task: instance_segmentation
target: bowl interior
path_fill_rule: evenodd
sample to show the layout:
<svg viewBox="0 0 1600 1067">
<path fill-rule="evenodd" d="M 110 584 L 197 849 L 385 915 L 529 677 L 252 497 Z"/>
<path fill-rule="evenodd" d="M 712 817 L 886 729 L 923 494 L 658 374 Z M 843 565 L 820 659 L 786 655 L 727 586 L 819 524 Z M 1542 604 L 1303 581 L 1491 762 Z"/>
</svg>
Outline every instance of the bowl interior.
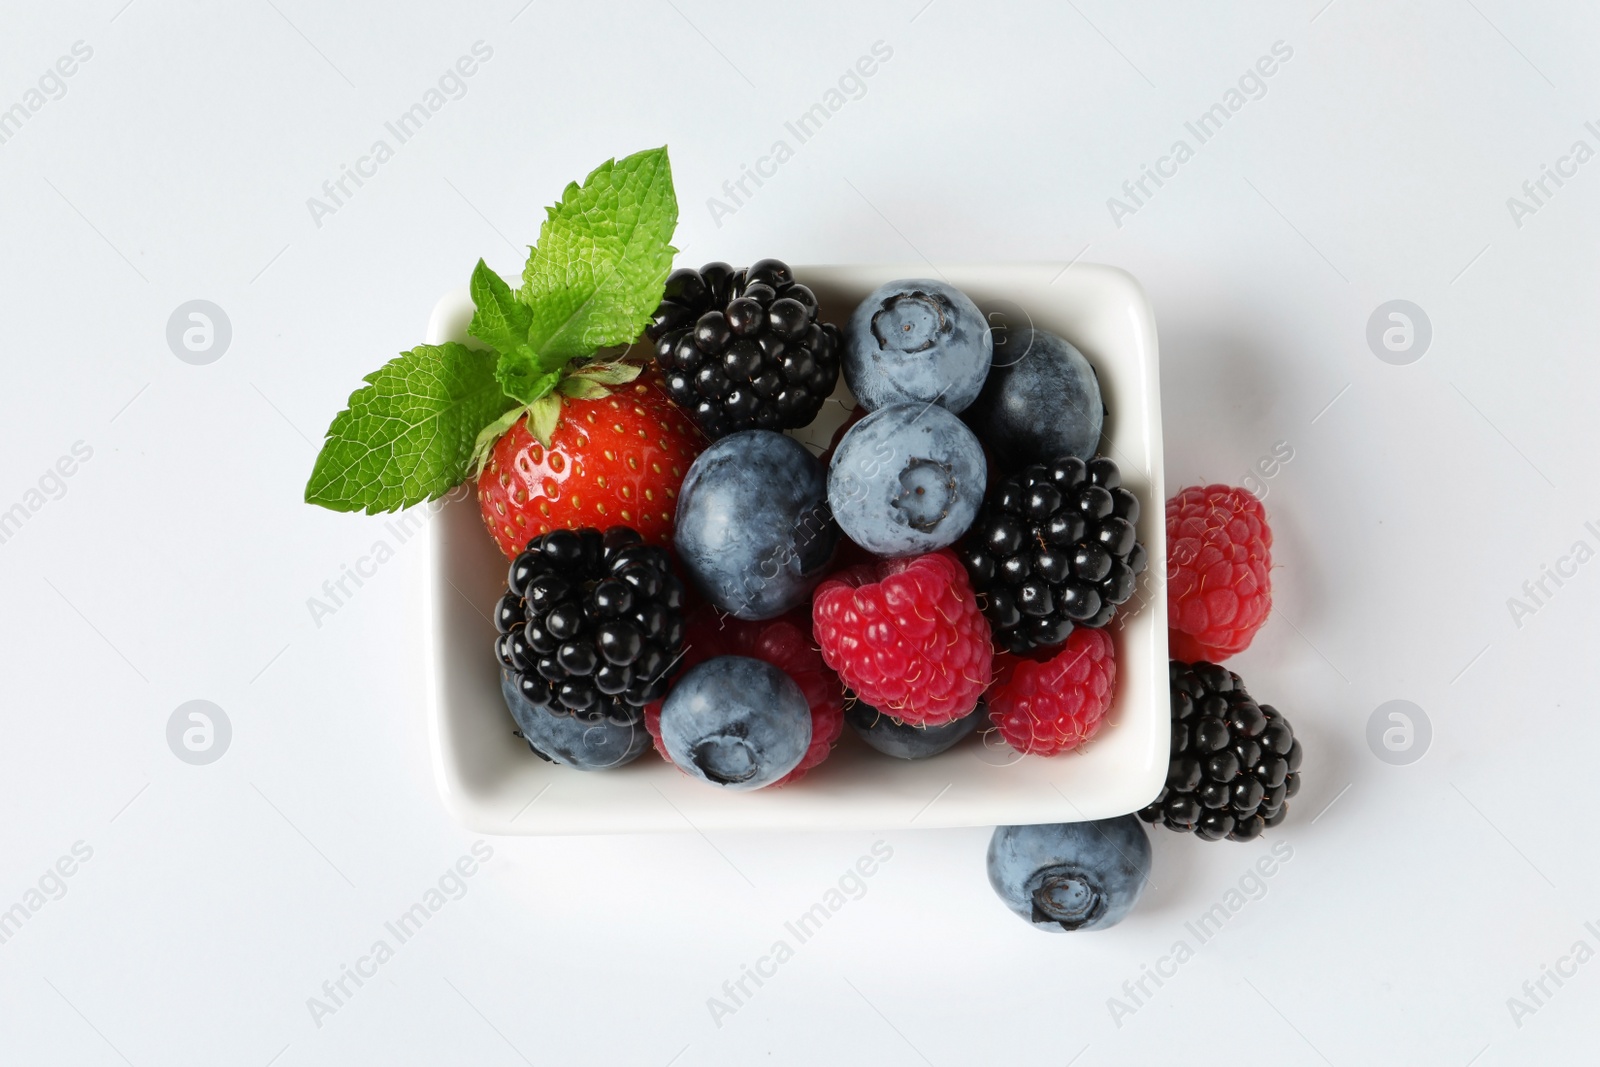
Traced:
<svg viewBox="0 0 1600 1067">
<path fill-rule="evenodd" d="M 972 296 L 997 330 L 1030 323 L 1071 340 L 1094 363 L 1109 412 L 1102 444 L 1142 503 L 1138 527 L 1151 561 L 1136 593 L 1110 626 L 1117 646 L 1117 682 L 1112 717 L 1092 743 L 1075 752 L 1052 758 L 1018 756 L 991 731 L 928 761 L 902 761 L 879 755 L 847 730 L 831 758 L 793 786 L 747 793 L 729 793 L 698 783 L 649 752 L 625 768 L 588 773 L 544 763 L 518 738 L 501 696 L 489 613 L 504 587 L 507 564 L 484 529 L 473 492 L 460 492 L 430 511 L 418 508 L 395 521 L 414 526 L 425 542 L 423 665 L 429 679 L 426 709 L 436 779 L 445 803 L 458 820 L 478 833 L 553 834 L 724 828 L 928 827 L 1061 822 L 1110 817 L 1140 808 L 1157 794 L 1165 777 L 1169 739 L 1164 577 L 1166 566 L 1156 334 L 1150 307 L 1136 281 L 1118 269 L 1094 265 L 1033 264 L 945 267 L 938 274 Z M 884 281 L 930 276 L 927 264 L 795 268 L 797 277 L 817 293 L 824 320 L 842 324 L 859 301 Z M 427 343 L 465 339 L 473 305 L 464 289 L 441 299 L 430 321 Z M 842 382 L 815 423 L 793 434 L 820 453 L 855 403 Z"/>
</svg>

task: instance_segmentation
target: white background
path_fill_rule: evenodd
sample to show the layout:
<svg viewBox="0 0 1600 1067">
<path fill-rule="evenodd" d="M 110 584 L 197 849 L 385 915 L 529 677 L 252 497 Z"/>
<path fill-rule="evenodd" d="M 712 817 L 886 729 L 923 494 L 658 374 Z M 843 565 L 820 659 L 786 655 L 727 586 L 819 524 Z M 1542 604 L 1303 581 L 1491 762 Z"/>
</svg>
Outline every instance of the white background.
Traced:
<svg viewBox="0 0 1600 1067">
<path fill-rule="evenodd" d="M 79 840 L 93 855 L 0 951 L 0 1061 L 84 1064 L 961 1063 L 1564 1063 L 1591 1060 L 1600 964 L 1590 960 L 1519 1018 L 1507 1005 L 1600 921 L 1593 782 L 1597 562 L 1588 562 L 1520 620 L 1506 602 L 1600 526 L 1594 407 L 1599 162 L 1589 162 L 1518 226 L 1505 202 L 1600 120 L 1599 16 L 1576 5 L 1477 0 L 1189 4 L 835 4 L 479 2 L 435 5 L 104 1 L 7 7 L 0 43 L 0 107 L 10 107 L 78 40 L 94 55 L 0 150 L 3 215 L 0 510 L 19 502 L 78 440 L 94 454 L 0 549 L 4 705 L 0 776 L 0 909 L 18 901 Z M 670 143 L 686 262 L 1073 259 L 1117 263 L 1143 280 L 1160 322 L 1168 485 L 1239 480 L 1281 440 L 1295 455 L 1269 483 L 1278 613 L 1236 666 L 1257 696 L 1287 710 L 1306 744 L 1305 787 L 1276 835 L 1245 846 L 1154 833 L 1155 883 L 1132 918 L 1108 933 L 1044 937 L 1005 912 L 984 880 L 984 829 L 884 834 L 894 854 L 853 901 L 720 1028 L 706 1006 L 880 838 L 871 833 L 492 840 L 493 859 L 320 1027 L 306 1005 L 472 846 L 435 799 L 414 653 L 419 552 L 404 549 L 319 628 L 306 602 L 382 536 L 382 520 L 330 514 L 299 502 L 322 429 L 364 373 L 420 339 L 428 310 L 480 257 L 513 274 L 549 200 L 603 158 Z M 494 54 L 453 100 L 319 228 L 305 204 L 480 39 Z M 853 99 L 719 229 L 704 204 L 880 40 L 894 53 Z M 1173 179 L 1118 227 L 1106 205 L 1279 40 L 1294 54 Z M 1109 1009 L 1276 840 L 1294 849 L 1267 886 L 1130 1016 Z M 233 722 L 232 747 L 209 767 L 180 763 L 166 744 L 167 717 L 189 699 L 214 700 Z M 1365 742 L 1368 716 L 1389 699 L 1413 700 L 1433 722 L 1432 747 L 1409 767 L 1381 763 Z M 1426 309 L 1434 340 L 1418 363 L 1382 363 L 1364 339 L 1369 314 L 1396 297 Z M 233 343 L 209 366 L 180 363 L 164 339 L 169 314 L 196 297 L 226 309 Z"/>
</svg>

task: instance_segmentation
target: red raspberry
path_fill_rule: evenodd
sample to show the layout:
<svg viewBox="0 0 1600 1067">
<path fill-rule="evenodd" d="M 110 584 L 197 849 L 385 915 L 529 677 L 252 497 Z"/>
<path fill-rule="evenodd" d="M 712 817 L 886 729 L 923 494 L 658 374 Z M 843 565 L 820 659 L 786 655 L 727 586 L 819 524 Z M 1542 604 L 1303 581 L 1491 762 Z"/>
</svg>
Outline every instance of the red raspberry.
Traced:
<svg viewBox="0 0 1600 1067">
<path fill-rule="evenodd" d="M 1271 534 L 1262 502 L 1244 489 L 1218 485 L 1185 488 L 1166 503 L 1169 566 L 1168 609 L 1170 657 L 1186 662 L 1218 662 L 1245 649 L 1271 612 Z"/>
<path fill-rule="evenodd" d="M 1007 743 L 1023 754 L 1050 756 L 1074 749 L 1090 739 L 1099 731 L 1111 706 L 1116 674 L 1114 644 L 1104 629 L 1076 627 L 1065 643 L 1045 661 L 1010 656 L 996 657 L 1003 662 L 987 698 L 991 719 Z"/>
<path fill-rule="evenodd" d="M 847 568 L 826 579 L 816 590 L 813 609 L 814 631 L 823 659 L 863 701 L 911 725 L 940 725 L 969 713 L 991 680 L 993 649 L 990 627 L 979 609 L 964 567 L 950 551 L 943 550 L 911 559 L 888 560 Z"/>
<path fill-rule="evenodd" d="M 716 656 L 739 655 L 760 659 L 779 667 L 796 682 L 810 705 L 812 720 L 812 744 L 795 769 L 773 785 L 784 785 L 797 780 L 827 758 L 844 729 L 844 698 L 842 684 L 812 644 L 804 608 L 773 620 L 753 622 L 722 615 L 705 605 L 692 613 L 687 620 L 684 655 L 679 673 Z M 662 704 L 659 700 L 645 707 L 645 723 L 659 754 L 670 762 L 662 741 L 659 724 Z"/>
</svg>

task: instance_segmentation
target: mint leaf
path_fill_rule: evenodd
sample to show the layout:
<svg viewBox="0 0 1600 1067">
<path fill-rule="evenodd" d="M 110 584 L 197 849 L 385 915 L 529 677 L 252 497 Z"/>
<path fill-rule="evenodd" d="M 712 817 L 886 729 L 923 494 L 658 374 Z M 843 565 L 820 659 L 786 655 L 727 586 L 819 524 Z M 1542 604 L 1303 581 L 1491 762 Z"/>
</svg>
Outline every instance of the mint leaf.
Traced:
<svg viewBox="0 0 1600 1067">
<path fill-rule="evenodd" d="M 470 291 L 476 309 L 467 332 L 503 354 L 527 343 L 532 310 L 516 298 L 508 284 L 480 259 L 471 276 Z"/>
<path fill-rule="evenodd" d="M 543 363 L 528 345 L 524 343 L 501 353 L 494 374 L 502 390 L 506 395 L 526 404 L 531 403 L 550 392 L 561 377 L 559 366 L 555 369 L 544 369 Z"/>
<path fill-rule="evenodd" d="M 524 271 L 520 300 L 533 311 L 527 339 L 541 371 L 557 370 L 572 358 L 586 357 L 603 347 L 630 343 L 637 338 L 659 303 L 675 250 L 669 243 L 679 215 L 666 146 L 600 165 L 581 185 L 569 183 L 559 203 L 551 207 Z"/>
<path fill-rule="evenodd" d="M 305 501 L 339 511 L 389 512 L 442 495 L 465 478 L 479 431 L 515 404 L 501 390 L 495 376 L 496 355 L 452 342 L 440 346 L 420 345 L 364 378 L 368 384 L 350 395 L 348 407 L 333 419 L 305 491 Z"/>
<path fill-rule="evenodd" d="M 306 501 L 341 511 L 389 512 L 438 496 L 479 470 L 496 437 L 525 417 L 529 431 L 546 445 L 560 422 L 563 399 L 595 399 L 636 376 L 640 369 L 603 350 L 632 344 L 659 302 L 675 251 L 669 243 L 679 214 L 665 146 L 601 165 L 580 185 L 571 183 L 547 215 L 516 292 L 480 259 L 470 281 L 475 311 L 467 332 L 494 351 L 478 351 L 457 343 L 416 347 L 370 375 L 330 426 L 305 491 Z"/>
</svg>

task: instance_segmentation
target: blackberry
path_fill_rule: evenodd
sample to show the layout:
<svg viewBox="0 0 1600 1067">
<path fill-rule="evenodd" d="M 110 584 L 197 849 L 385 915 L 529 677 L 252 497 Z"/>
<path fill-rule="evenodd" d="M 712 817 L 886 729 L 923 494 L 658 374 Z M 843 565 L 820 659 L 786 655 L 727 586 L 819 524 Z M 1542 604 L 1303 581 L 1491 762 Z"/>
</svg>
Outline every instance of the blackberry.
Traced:
<svg viewBox="0 0 1600 1067">
<path fill-rule="evenodd" d="M 1200 661 L 1190 664 L 1171 659 L 1169 669 L 1172 727 L 1171 754 L 1167 781 L 1159 797 L 1137 814 L 1147 822 L 1161 822 L 1171 830 L 1196 833 L 1201 839 L 1249 841 L 1287 816 L 1287 798 L 1295 795 L 1299 789 L 1302 748 L 1288 720 L 1273 707 L 1252 701 L 1239 676 L 1216 664 Z"/>
<path fill-rule="evenodd" d="M 967 534 L 960 551 L 999 647 L 1014 653 L 1063 644 L 1075 625 L 1103 628 L 1134 592 L 1136 580 L 1147 564 L 1147 554 L 1135 531 L 1141 508 L 1136 496 L 1121 485 L 1117 464 L 1103 455 L 1086 462 L 1072 455 L 1030 466 L 991 487 L 983 510 Z"/>
<path fill-rule="evenodd" d="M 787 264 L 766 258 L 738 272 L 722 261 L 674 271 L 666 281 L 663 299 L 647 329 L 670 394 L 712 440 L 753 427 L 780 431 L 810 424 L 835 387 L 840 369 L 841 334 L 835 325 L 817 323 L 818 303 L 810 288 L 795 282 Z"/>
<path fill-rule="evenodd" d="M 507 589 L 494 608 L 495 651 L 517 692 L 536 706 L 589 723 L 635 724 L 642 721 L 644 706 L 663 697 L 681 654 L 684 635 L 684 590 L 663 547 L 646 545 L 639 533 L 626 527 L 614 527 L 602 533 L 597 529 L 557 530 L 532 539 L 511 564 Z"/>
</svg>

